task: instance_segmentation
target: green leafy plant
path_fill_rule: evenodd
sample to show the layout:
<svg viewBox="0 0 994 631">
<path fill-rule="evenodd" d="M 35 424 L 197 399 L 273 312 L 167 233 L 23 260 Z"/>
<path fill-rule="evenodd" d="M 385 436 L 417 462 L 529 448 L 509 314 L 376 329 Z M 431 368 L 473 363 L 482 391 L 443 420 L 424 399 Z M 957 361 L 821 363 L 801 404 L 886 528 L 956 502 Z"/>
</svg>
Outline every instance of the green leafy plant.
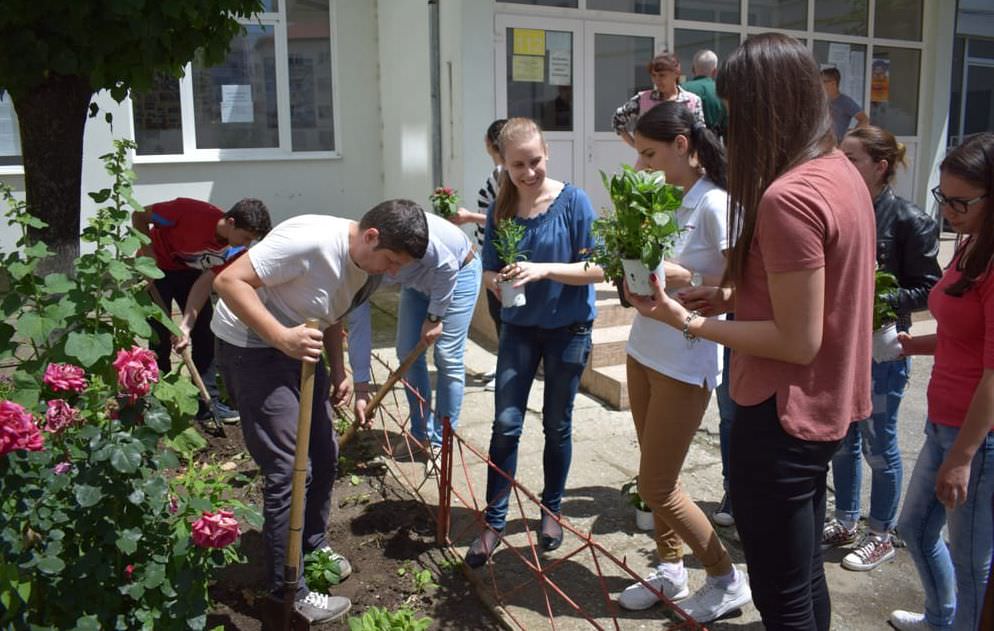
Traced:
<svg viewBox="0 0 994 631">
<path fill-rule="evenodd" d="M 495 235 L 494 246 L 498 256 L 506 265 L 510 265 L 527 260 L 527 253 L 520 249 L 520 244 L 525 235 L 526 228 L 512 218 L 506 218 L 499 221 L 495 228 Z"/>
<path fill-rule="evenodd" d="M 416 618 L 416 613 L 407 607 L 402 607 L 393 612 L 377 607 L 370 607 L 360 616 L 349 616 L 348 623 L 350 631 L 423 631 L 429 628 L 433 621 L 427 617 Z"/>
<path fill-rule="evenodd" d="M 875 273 L 875 288 L 873 310 L 873 331 L 878 330 L 888 324 L 897 320 L 897 315 L 892 302 L 900 287 L 896 277 L 892 274 L 881 269 L 877 269 Z"/>
<path fill-rule="evenodd" d="M 423 569 L 413 572 L 412 577 L 415 589 L 417 592 L 421 593 L 429 589 L 438 587 L 433 574 L 429 569 Z"/>
<path fill-rule="evenodd" d="M 449 186 L 437 187 L 429 197 L 435 213 L 444 218 L 449 218 L 456 214 L 458 207 L 459 198 L 457 192 Z"/>
<path fill-rule="evenodd" d="M 588 261 L 601 267 L 607 278 L 616 279 L 623 276 L 622 259 L 639 259 L 650 271 L 658 267 L 664 255 L 668 254 L 681 230 L 677 223 L 676 212 L 682 202 L 683 193 L 682 188 L 666 183 L 663 172 L 637 171 L 627 165 L 622 165 L 622 171 L 611 176 L 601 172 L 603 182 L 610 195 L 614 208 L 614 212 L 594 221 L 592 231 L 597 241 Z"/>
<path fill-rule="evenodd" d="M 135 343 L 150 333 L 146 318 L 166 318 L 146 294 L 148 280 L 160 274 L 151 259 L 135 256 L 144 237 L 131 231 L 127 206 L 138 207 L 132 195 L 133 172 L 125 164 L 132 143 L 117 142 L 113 153 L 102 156 L 114 181 L 112 186 L 90 196 L 103 205 L 81 235 L 91 251 L 76 260 L 75 274 L 40 274 L 39 262 L 49 254 L 46 245 L 29 241 L 26 229 L 43 225 L 5 190 L 8 222 L 22 231 L 15 250 L 2 256 L 0 287 L 0 356 L 11 369 L 10 384 L 0 404 L 0 629 L 204 629 L 210 602 L 207 589 L 214 568 L 242 559 L 234 546 L 242 524 L 260 525 L 258 512 L 229 498 L 229 480 L 211 467 L 184 470 L 175 452 L 165 442 L 183 435 L 197 409 L 195 388 L 174 374 L 159 376 L 153 354 Z"/>
<path fill-rule="evenodd" d="M 621 494 L 629 504 L 638 510 L 646 512 L 651 510 L 642 498 L 638 492 L 638 475 L 622 485 L 620 490 Z"/>
<path fill-rule="evenodd" d="M 339 561 L 335 559 L 327 549 L 319 549 L 306 555 L 304 561 L 304 572 L 308 586 L 313 590 L 320 592 L 327 592 L 333 586 L 341 583 L 341 570 Z"/>
</svg>

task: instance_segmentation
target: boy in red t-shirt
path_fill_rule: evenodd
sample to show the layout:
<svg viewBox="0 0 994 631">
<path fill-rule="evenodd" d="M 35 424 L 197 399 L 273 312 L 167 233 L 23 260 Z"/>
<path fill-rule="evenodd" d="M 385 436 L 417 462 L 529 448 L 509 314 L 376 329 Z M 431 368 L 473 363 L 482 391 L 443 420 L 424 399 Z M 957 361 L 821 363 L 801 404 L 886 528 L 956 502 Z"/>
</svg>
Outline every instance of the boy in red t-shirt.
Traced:
<svg viewBox="0 0 994 631">
<path fill-rule="evenodd" d="M 132 214 L 133 227 L 151 238 L 151 246 L 143 247 L 140 255 L 153 256 L 164 277 L 155 280 L 153 286 L 161 305 L 169 312 L 174 300 L 184 314 L 180 326 L 183 335 L 171 338 L 167 328 L 157 321 L 149 321 L 157 338 L 149 345 L 157 353 L 159 370 L 167 373 L 171 367 L 170 357 L 171 345 L 179 352 L 191 343 L 194 364 L 201 375 L 213 400 L 214 412 L 221 420 L 232 423 L 239 421 L 239 413 L 219 401 L 214 368 L 214 337 L 210 330 L 212 307 L 208 299 L 214 277 L 243 252 L 250 243 L 265 236 L 272 226 L 267 207 L 257 199 L 246 198 L 236 203 L 227 213 L 207 202 L 184 198 L 148 205 L 144 211 Z M 202 402 L 197 418 L 207 418 L 210 412 Z"/>
</svg>

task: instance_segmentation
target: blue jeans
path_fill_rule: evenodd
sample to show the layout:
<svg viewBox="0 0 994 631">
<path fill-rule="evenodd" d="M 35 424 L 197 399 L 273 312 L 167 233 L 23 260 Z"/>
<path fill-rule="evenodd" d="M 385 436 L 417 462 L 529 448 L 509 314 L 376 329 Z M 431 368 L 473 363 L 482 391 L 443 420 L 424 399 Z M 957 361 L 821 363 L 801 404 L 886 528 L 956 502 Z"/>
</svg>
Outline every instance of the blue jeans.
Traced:
<svg viewBox="0 0 994 631">
<path fill-rule="evenodd" d="M 860 497 L 862 473 L 861 451 L 872 471 L 872 478 L 868 526 L 875 533 L 891 532 L 896 522 L 903 472 L 897 432 L 898 412 L 909 377 L 909 360 L 905 358 L 893 361 L 872 363 L 872 417 L 850 425 L 849 431 L 832 462 L 833 478 L 836 494 L 836 519 L 855 523 L 860 517 Z"/>
<path fill-rule="evenodd" d="M 441 419 L 448 416 L 453 428 L 457 427 L 464 391 L 465 373 L 463 360 L 468 333 L 481 283 L 481 263 L 477 256 L 459 270 L 451 301 L 442 319 L 443 332 L 434 345 L 434 361 L 437 371 L 437 389 L 436 406 L 432 408 L 431 384 L 425 354 L 420 355 L 408 371 L 405 379 L 424 399 L 423 403 L 409 389 L 405 389 L 411 416 L 411 434 L 420 441 L 430 439 L 433 444 L 440 445 L 442 441 Z M 430 298 L 423 293 L 411 288 L 405 288 L 401 291 L 398 309 L 397 353 L 400 361 L 417 346 L 428 310 Z"/>
<path fill-rule="evenodd" d="M 540 360 L 544 366 L 545 378 L 542 420 L 545 440 L 543 455 L 544 485 L 540 501 L 551 512 L 558 514 L 572 457 L 572 408 L 582 374 L 591 351 L 591 322 L 585 322 L 554 329 L 521 327 L 503 322 L 499 343 L 495 400 L 495 415 L 488 455 L 494 465 L 513 478 L 516 471 L 518 445 L 522 430 L 528 397 Z M 493 529 L 500 531 L 505 527 L 510 487 L 510 482 L 490 467 L 488 471 L 486 521 Z"/>
<path fill-rule="evenodd" d="M 994 494 L 994 433 L 989 433 L 972 460 L 966 502 L 951 512 L 947 511 L 934 494 L 938 470 L 958 434 L 958 428 L 926 422 L 926 439 L 911 477 L 898 526 L 917 568 L 925 593 L 925 614 L 927 622 L 935 627 L 955 631 L 973 631 L 978 628 L 992 553 L 992 522 L 991 499 Z M 941 535 L 942 526 L 948 522 L 948 544 Z"/>
</svg>

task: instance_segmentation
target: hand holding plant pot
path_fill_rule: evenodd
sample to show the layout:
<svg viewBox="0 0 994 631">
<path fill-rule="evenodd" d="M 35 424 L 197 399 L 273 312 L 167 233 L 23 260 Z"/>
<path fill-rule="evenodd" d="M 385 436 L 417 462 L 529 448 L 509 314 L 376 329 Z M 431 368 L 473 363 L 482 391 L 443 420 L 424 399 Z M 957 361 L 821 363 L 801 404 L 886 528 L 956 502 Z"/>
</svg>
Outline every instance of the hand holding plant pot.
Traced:
<svg viewBox="0 0 994 631">
<path fill-rule="evenodd" d="M 640 295 L 652 295 L 653 289 L 648 279 L 649 274 L 660 270 L 664 255 L 669 253 L 681 230 L 677 223 L 676 212 L 682 202 L 683 192 L 681 188 L 667 183 L 662 172 L 636 171 L 628 165 L 623 165 L 622 172 L 609 177 L 601 171 L 604 184 L 610 194 L 614 208 L 613 213 L 594 222 L 593 232 L 598 241 L 589 262 L 604 268 L 605 276 L 620 284 L 622 277 L 626 280 L 632 293 Z"/>
<path fill-rule="evenodd" d="M 520 244 L 525 234 L 525 227 L 517 222 L 512 218 L 507 218 L 498 222 L 495 231 L 494 246 L 500 259 L 509 267 L 528 259 L 526 255 L 520 248 Z M 526 304 L 525 289 L 523 285 L 515 287 L 515 281 L 509 280 L 498 280 L 502 305 L 506 308 L 520 307 Z"/>
<path fill-rule="evenodd" d="M 459 197 L 454 189 L 447 186 L 436 188 L 429 198 L 432 204 L 434 212 L 438 215 L 446 219 L 450 219 L 457 214 Z"/>
<path fill-rule="evenodd" d="M 875 292 L 873 310 L 873 359 L 878 362 L 891 361 L 898 359 L 902 353 L 902 347 L 899 341 L 896 327 L 897 315 L 890 301 L 895 295 L 899 289 L 898 281 L 894 275 L 879 268 L 875 274 Z"/>
</svg>

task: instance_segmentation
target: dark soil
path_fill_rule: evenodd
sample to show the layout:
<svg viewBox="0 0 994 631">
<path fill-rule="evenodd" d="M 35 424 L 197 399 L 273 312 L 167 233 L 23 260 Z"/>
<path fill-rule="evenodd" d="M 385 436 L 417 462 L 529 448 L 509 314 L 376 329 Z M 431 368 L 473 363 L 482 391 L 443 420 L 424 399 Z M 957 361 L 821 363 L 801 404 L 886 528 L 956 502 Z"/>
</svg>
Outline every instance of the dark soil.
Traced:
<svg viewBox="0 0 994 631">
<path fill-rule="evenodd" d="M 502 628 L 473 590 L 458 560 L 435 544 L 435 521 L 426 507 L 406 493 L 375 456 L 381 452 L 376 434 L 361 435 L 343 449 L 338 480 L 334 489 L 328 541 L 335 550 L 345 555 L 354 567 L 352 576 L 331 590 L 333 594 L 349 597 L 353 603 L 349 616 L 360 616 L 368 607 L 377 606 L 393 611 L 403 607 L 434 620 L 431 629 L 481 630 Z M 224 569 L 210 591 L 216 607 L 208 619 L 208 628 L 250 631 L 280 628 L 280 608 L 264 598 L 265 571 L 263 542 L 259 530 L 243 533 L 241 544 L 249 563 Z M 210 445 L 202 457 L 233 466 L 250 480 L 237 490 L 241 499 L 262 507 L 261 484 L 256 466 L 246 452 L 239 426 L 226 426 L 226 438 L 208 437 Z M 415 576 L 424 569 L 431 571 L 431 585 L 419 585 Z M 314 628 L 346 628 L 347 618 Z"/>
</svg>

